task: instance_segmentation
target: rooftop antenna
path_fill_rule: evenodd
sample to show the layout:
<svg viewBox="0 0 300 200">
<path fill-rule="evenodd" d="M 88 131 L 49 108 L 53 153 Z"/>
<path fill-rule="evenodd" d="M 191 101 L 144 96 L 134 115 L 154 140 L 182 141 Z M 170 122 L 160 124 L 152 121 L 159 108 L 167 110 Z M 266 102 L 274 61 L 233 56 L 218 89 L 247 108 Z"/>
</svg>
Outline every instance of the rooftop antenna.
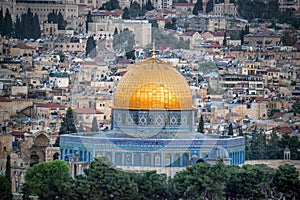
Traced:
<svg viewBox="0 0 300 200">
<path fill-rule="evenodd" d="M 153 41 L 152 54 L 152 58 L 156 58 L 155 46 L 155 42 Z"/>
</svg>

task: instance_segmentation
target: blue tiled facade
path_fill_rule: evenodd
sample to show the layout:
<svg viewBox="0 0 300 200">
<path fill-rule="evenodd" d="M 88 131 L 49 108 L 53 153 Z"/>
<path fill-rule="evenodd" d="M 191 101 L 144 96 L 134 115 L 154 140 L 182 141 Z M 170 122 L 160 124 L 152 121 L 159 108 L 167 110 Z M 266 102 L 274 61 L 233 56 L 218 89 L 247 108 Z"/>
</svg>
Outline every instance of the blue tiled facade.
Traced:
<svg viewBox="0 0 300 200">
<path fill-rule="evenodd" d="M 161 132 L 150 138 L 138 138 L 116 131 L 108 131 L 100 133 L 84 133 L 64 135 L 60 136 L 60 154 L 62 160 L 69 161 L 70 157 L 76 155 L 80 162 L 90 162 L 96 157 L 106 156 L 115 166 L 130 166 L 153 167 L 184 167 L 193 164 L 195 159 L 200 159 L 204 161 L 212 148 L 217 146 L 226 149 L 229 155 L 231 165 L 243 164 L 245 156 L 245 146 L 243 137 L 228 137 L 213 135 L 203 135 L 198 133 L 188 132 L 178 132 L 173 134 L 169 132 Z"/>
</svg>

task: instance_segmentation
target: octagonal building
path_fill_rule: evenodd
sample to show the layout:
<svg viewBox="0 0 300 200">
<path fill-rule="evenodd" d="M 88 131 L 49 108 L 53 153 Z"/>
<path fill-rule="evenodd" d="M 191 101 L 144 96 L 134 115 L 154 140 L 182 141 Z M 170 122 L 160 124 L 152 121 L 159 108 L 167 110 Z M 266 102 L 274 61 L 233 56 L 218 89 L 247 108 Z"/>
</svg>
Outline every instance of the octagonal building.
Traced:
<svg viewBox="0 0 300 200">
<path fill-rule="evenodd" d="M 73 176 L 82 172 L 83 168 L 96 157 L 106 156 L 115 166 L 128 170 L 157 170 L 158 173 L 165 173 L 172 176 L 178 171 L 183 169 L 187 166 L 192 165 L 198 162 L 211 162 L 214 158 L 209 157 L 211 151 L 217 148 L 221 149 L 227 155 L 226 160 L 226 164 L 236 165 L 244 163 L 245 151 L 244 137 L 236 137 L 202 134 L 195 131 L 195 111 L 192 106 L 192 95 L 189 87 L 185 79 L 173 66 L 162 60 L 155 58 L 150 58 L 140 62 L 130 69 L 120 81 L 114 93 L 111 130 L 94 133 L 79 133 L 60 135 L 60 158 L 70 163 Z"/>
</svg>

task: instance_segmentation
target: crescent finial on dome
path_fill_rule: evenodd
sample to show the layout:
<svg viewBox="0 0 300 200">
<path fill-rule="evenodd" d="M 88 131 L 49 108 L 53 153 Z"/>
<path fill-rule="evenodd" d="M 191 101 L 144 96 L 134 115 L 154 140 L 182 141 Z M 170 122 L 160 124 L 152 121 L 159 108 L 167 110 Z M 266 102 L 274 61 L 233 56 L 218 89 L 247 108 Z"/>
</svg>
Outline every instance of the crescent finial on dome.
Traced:
<svg viewBox="0 0 300 200">
<path fill-rule="evenodd" d="M 152 55 L 152 58 L 156 58 L 155 47 L 155 42 L 153 41 Z"/>
</svg>

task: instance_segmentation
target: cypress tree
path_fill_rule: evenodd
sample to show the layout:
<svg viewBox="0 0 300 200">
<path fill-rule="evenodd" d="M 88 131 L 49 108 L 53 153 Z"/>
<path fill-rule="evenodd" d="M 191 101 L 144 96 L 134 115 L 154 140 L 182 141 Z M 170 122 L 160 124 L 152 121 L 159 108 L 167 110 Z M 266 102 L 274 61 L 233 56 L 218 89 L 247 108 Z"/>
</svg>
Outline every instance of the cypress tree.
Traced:
<svg viewBox="0 0 300 200">
<path fill-rule="evenodd" d="M 3 35 L 4 33 L 4 25 L 3 10 L 1 6 L 0 13 L 0 34 Z"/>
<path fill-rule="evenodd" d="M 244 43 L 244 29 L 242 29 L 240 35 L 241 45 L 245 44 Z"/>
<path fill-rule="evenodd" d="M 60 128 L 60 132 L 58 133 L 62 134 L 65 134 L 76 133 L 77 131 L 74 120 L 73 111 L 70 107 L 69 107 L 67 111 L 66 115 L 63 119 L 63 121 Z"/>
<path fill-rule="evenodd" d="M 96 117 L 93 117 L 92 125 L 91 132 L 98 132 L 98 123 Z"/>
<path fill-rule="evenodd" d="M 64 117 L 59 130 L 59 135 L 65 134 L 76 133 L 77 133 L 77 128 L 76 130 L 75 122 L 73 114 L 73 110 L 69 107 L 66 113 L 66 116 Z M 54 145 L 52 146 L 56 147 L 59 147 L 60 140 L 60 136 L 58 136 Z"/>
<path fill-rule="evenodd" d="M 61 30 L 65 30 L 66 25 L 66 21 L 65 21 L 61 12 L 59 12 L 57 16 L 58 29 Z"/>
<path fill-rule="evenodd" d="M 211 13 L 209 12 L 213 11 L 213 0 L 208 0 L 206 8 L 206 13 Z"/>
<path fill-rule="evenodd" d="M 114 36 L 118 34 L 118 30 L 116 26 L 115 28 L 114 32 Z"/>
<path fill-rule="evenodd" d="M 146 4 L 146 10 L 149 11 L 150 11 L 154 9 L 154 7 L 151 2 L 151 0 L 148 0 Z"/>
<path fill-rule="evenodd" d="M 95 57 L 97 55 L 96 42 L 97 41 L 95 41 L 93 36 L 90 36 L 87 41 L 86 48 L 86 56 Z"/>
<path fill-rule="evenodd" d="M 19 39 L 21 39 L 21 29 L 22 31 L 21 26 L 21 21 L 19 17 L 20 16 L 16 16 L 15 29 L 15 37 Z"/>
<path fill-rule="evenodd" d="M 8 9 L 7 7 L 4 19 L 4 34 L 2 34 L 9 37 L 12 36 L 13 31 L 13 27 L 11 15 Z"/>
<path fill-rule="evenodd" d="M 33 22 L 34 32 L 31 34 L 33 34 L 33 38 L 36 39 L 37 39 L 41 36 L 41 32 L 40 28 L 39 19 L 37 14 L 35 14 L 33 18 Z"/>
<path fill-rule="evenodd" d="M 203 11 L 203 5 L 202 0 L 197 0 L 197 1 L 194 7 L 192 13 L 195 15 L 199 15 L 197 14 L 201 11 Z"/>
<path fill-rule="evenodd" d="M 204 123 L 202 115 L 201 116 L 199 120 L 198 129 L 197 127 L 197 132 L 204 133 Z"/>
<path fill-rule="evenodd" d="M 9 200 L 13 199 L 12 198 L 11 187 L 12 180 L 11 179 L 11 159 L 10 155 L 7 155 L 6 166 L 5 176 L 9 184 Z"/>
<path fill-rule="evenodd" d="M 126 6 L 123 10 L 122 19 L 130 19 L 130 15 L 129 10 Z"/>
<path fill-rule="evenodd" d="M 223 44 L 223 46 L 227 46 L 227 37 L 226 39 L 227 35 L 225 31 L 224 33 Z"/>
<path fill-rule="evenodd" d="M 88 24 L 89 22 L 93 22 L 92 18 L 91 11 L 89 11 L 86 18 L 86 33 L 88 33 Z"/>
<path fill-rule="evenodd" d="M 233 128 L 232 123 L 230 123 L 228 129 L 228 135 L 234 136 L 233 135 Z"/>
</svg>

